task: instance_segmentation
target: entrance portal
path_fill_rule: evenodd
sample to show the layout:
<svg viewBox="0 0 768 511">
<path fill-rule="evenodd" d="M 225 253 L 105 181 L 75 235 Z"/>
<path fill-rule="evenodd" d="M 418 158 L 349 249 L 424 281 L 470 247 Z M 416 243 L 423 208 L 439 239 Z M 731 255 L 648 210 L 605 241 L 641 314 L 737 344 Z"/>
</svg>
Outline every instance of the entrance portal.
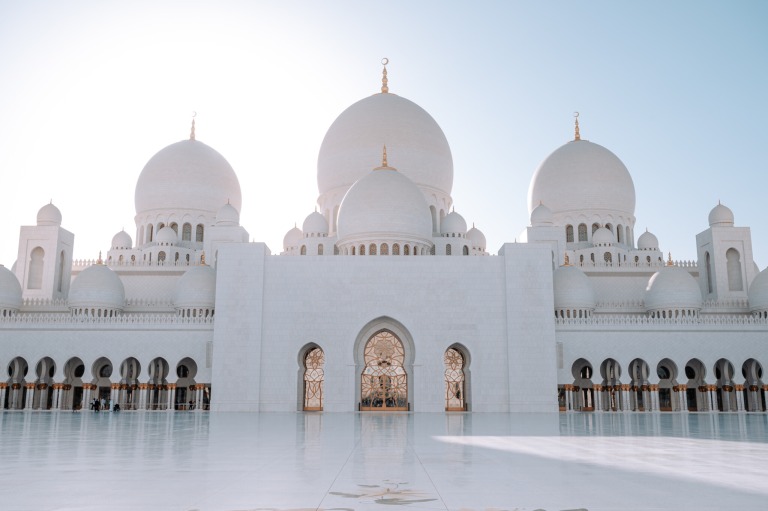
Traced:
<svg viewBox="0 0 768 511">
<path fill-rule="evenodd" d="M 381 330 L 369 339 L 364 349 L 364 361 L 365 365 L 361 377 L 361 397 L 360 410 L 365 411 L 408 411 L 407 386 L 407 375 L 404 368 L 405 356 L 403 345 L 399 338 L 388 330 Z"/>
</svg>

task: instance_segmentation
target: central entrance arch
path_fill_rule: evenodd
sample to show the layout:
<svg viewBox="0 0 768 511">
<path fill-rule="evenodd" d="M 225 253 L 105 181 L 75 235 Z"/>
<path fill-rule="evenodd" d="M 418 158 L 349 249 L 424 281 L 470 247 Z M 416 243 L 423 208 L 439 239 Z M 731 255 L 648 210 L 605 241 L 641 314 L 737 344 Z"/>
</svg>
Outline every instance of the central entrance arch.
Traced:
<svg viewBox="0 0 768 511">
<path fill-rule="evenodd" d="M 356 343 L 355 354 L 357 373 L 358 409 L 362 411 L 407 411 L 411 409 L 412 395 L 413 343 L 406 329 L 390 318 L 380 318 L 369 323 L 361 332 Z"/>
<path fill-rule="evenodd" d="M 361 378 L 361 411 L 368 411 L 379 410 L 386 411 L 408 411 L 408 386 L 407 375 L 404 368 L 405 356 L 403 344 L 397 336 L 388 330 L 382 330 L 369 339 L 365 346 L 364 355 L 365 366 Z"/>
</svg>

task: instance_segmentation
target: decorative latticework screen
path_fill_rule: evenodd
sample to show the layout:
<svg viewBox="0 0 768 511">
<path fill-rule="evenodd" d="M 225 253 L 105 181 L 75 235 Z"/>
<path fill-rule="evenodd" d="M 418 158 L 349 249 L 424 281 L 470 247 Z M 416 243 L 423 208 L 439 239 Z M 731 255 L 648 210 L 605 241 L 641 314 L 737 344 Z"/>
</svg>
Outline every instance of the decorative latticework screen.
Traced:
<svg viewBox="0 0 768 511">
<path fill-rule="evenodd" d="M 365 346 L 364 357 L 365 367 L 361 376 L 361 410 L 408 410 L 407 387 L 407 375 L 404 368 L 405 356 L 402 342 L 391 332 L 384 330 L 374 335 Z"/>
<path fill-rule="evenodd" d="M 324 352 L 319 348 L 314 348 L 308 352 L 305 358 L 304 387 L 304 410 L 309 411 L 319 411 L 323 409 L 323 392 L 324 370 Z"/>
<path fill-rule="evenodd" d="M 465 411 L 465 393 L 464 385 L 465 379 L 464 370 L 464 358 L 458 350 L 451 348 L 445 352 L 444 360 L 445 369 L 446 411 Z"/>
</svg>

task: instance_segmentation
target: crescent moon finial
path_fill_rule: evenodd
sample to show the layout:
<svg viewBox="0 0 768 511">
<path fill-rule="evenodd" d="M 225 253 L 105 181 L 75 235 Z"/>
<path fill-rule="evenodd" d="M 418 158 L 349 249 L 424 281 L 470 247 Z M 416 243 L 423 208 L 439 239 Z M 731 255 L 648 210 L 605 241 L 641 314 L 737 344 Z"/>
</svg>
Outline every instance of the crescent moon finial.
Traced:
<svg viewBox="0 0 768 511">
<path fill-rule="evenodd" d="M 191 140 L 195 140 L 195 118 L 197 114 L 196 111 L 193 111 L 191 126 L 190 139 Z"/>
<path fill-rule="evenodd" d="M 575 136 L 574 140 L 577 141 L 581 140 L 580 136 L 579 125 L 578 116 L 579 118 L 579 113 L 577 110 L 575 113 L 574 111 L 575 127 Z"/>
<path fill-rule="evenodd" d="M 389 62 L 389 59 L 385 57 L 381 61 L 382 66 L 383 64 L 382 79 L 382 83 L 381 92 L 384 93 L 388 93 L 388 86 L 387 71 L 386 67 Z"/>
</svg>

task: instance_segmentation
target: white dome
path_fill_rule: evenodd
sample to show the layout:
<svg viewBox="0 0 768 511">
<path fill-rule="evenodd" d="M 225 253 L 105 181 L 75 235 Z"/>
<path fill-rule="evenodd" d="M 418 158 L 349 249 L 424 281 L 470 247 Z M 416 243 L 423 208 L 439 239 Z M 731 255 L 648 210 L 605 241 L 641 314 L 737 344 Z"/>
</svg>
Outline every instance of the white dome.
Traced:
<svg viewBox="0 0 768 511">
<path fill-rule="evenodd" d="M 467 233 L 467 225 L 465 219 L 459 214 L 454 211 L 444 217 L 441 223 L 441 234 L 459 234 L 463 236 Z"/>
<path fill-rule="evenodd" d="M 205 265 L 194 266 L 187 270 L 177 283 L 174 294 L 173 303 L 175 308 L 212 308 L 215 302 L 216 280 L 216 275 L 215 271 L 212 267 Z"/>
<path fill-rule="evenodd" d="M 768 268 L 767 268 L 756 275 L 749 287 L 748 293 L 749 307 L 751 312 L 768 310 Z"/>
<path fill-rule="evenodd" d="M 16 276 L 9 270 L 2 265 L 0 265 L 0 310 L 5 309 L 16 311 L 22 306 L 22 290 L 19 282 Z"/>
<path fill-rule="evenodd" d="M 122 229 L 121 231 L 114 235 L 112 239 L 111 248 L 114 249 L 132 249 L 132 239 L 130 235 Z"/>
<path fill-rule="evenodd" d="M 323 215 L 315 211 L 309 214 L 306 218 L 303 224 L 303 232 L 305 236 L 313 235 L 327 235 L 329 231 L 328 223 Z"/>
<path fill-rule="evenodd" d="M 594 289 L 589 279 L 580 269 L 575 266 L 562 266 L 555 270 L 553 275 L 554 303 L 555 309 L 587 309 L 594 310 L 596 303 Z"/>
<path fill-rule="evenodd" d="M 713 208 L 709 214 L 708 220 L 711 227 L 720 226 L 734 226 L 734 216 L 732 211 L 727 207 L 719 203 Z"/>
<path fill-rule="evenodd" d="M 665 266 L 651 277 L 645 292 L 644 300 L 645 306 L 648 311 L 663 309 L 701 309 L 702 299 L 699 283 L 685 269 L 674 266 Z"/>
<path fill-rule="evenodd" d="M 155 241 L 160 244 L 175 244 L 178 240 L 178 236 L 176 232 L 169 226 L 165 226 L 158 231 L 156 236 Z"/>
<path fill-rule="evenodd" d="M 335 191 L 341 193 L 367 174 L 371 164 L 380 158 L 382 145 L 387 145 L 390 160 L 397 162 L 397 168 L 420 187 L 437 190 L 449 196 L 453 182 L 453 165 L 451 152 L 443 131 L 431 116 L 417 104 L 392 93 L 379 93 L 356 102 L 339 115 L 327 131 L 319 152 L 317 180 L 320 195 Z"/>
<path fill-rule="evenodd" d="M 62 222 L 62 215 L 59 209 L 51 203 L 45 205 L 38 211 L 37 218 L 37 226 L 60 226 Z"/>
<path fill-rule="evenodd" d="M 216 213 L 215 221 L 216 225 L 232 225 L 236 226 L 239 225 L 239 218 L 240 220 L 239 212 L 229 203 L 222 206 Z"/>
<path fill-rule="evenodd" d="M 241 208 L 241 190 L 236 174 L 224 157 L 212 148 L 197 140 L 182 140 L 161 150 L 150 159 L 142 171 L 137 183 L 135 193 L 136 216 L 158 210 L 197 210 L 214 214 L 221 206 L 229 201 L 238 212 Z"/>
<path fill-rule="evenodd" d="M 361 240 L 388 240 L 431 244 L 432 232 L 432 222 L 430 212 L 423 194 L 411 180 L 397 170 L 385 167 L 370 172 L 351 187 L 341 203 L 338 219 L 338 242 L 345 242 Z"/>
<path fill-rule="evenodd" d="M 87 307 L 122 309 L 125 303 L 125 293 L 123 284 L 117 274 L 103 264 L 95 264 L 83 270 L 74 280 L 71 285 L 68 301 L 70 308 Z"/>
<path fill-rule="evenodd" d="M 284 249 L 287 250 L 292 247 L 296 247 L 301 243 L 303 236 L 302 231 L 296 227 L 294 227 L 288 231 L 284 237 L 283 244 Z"/>
<path fill-rule="evenodd" d="M 593 233 L 592 238 L 592 243 L 595 245 L 610 245 L 614 242 L 614 238 L 613 234 L 610 230 L 605 227 L 600 227 Z"/>
<path fill-rule="evenodd" d="M 635 203 L 635 191 L 632 179 L 626 167 L 617 156 L 607 149 L 597 144 L 584 140 L 576 140 L 563 145 L 552 153 L 540 164 L 533 177 L 529 188 L 528 203 L 529 212 L 533 212 L 534 206 L 543 203 L 555 214 L 603 211 L 623 214 L 630 218 L 634 217 Z"/>
<path fill-rule="evenodd" d="M 530 222 L 532 227 L 536 227 L 552 225 L 553 223 L 552 211 L 548 207 L 542 203 L 534 208 L 530 215 Z"/>
<path fill-rule="evenodd" d="M 482 231 L 474 227 L 474 226 L 468 230 L 466 236 L 470 241 L 473 248 L 477 248 L 485 251 L 486 247 L 486 240 L 485 236 Z"/>
<path fill-rule="evenodd" d="M 658 240 L 656 236 L 647 230 L 638 237 L 637 244 L 637 248 L 640 250 L 659 250 L 659 245 Z"/>
</svg>

